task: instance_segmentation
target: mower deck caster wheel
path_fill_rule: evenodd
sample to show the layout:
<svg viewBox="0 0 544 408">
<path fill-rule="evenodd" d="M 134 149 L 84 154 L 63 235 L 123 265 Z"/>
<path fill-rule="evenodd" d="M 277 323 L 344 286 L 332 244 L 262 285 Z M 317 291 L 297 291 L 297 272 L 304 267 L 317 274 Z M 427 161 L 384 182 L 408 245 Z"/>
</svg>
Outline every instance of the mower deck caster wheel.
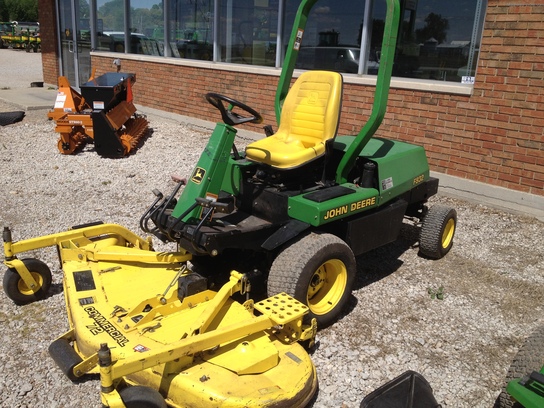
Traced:
<svg viewBox="0 0 544 408">
<path fill-rule="evenodd" d="M 32 258 L 22 259 L 22 261 L 31 274 L 34 279 L 38 284 L 37 291 L 29 288 L 17 271 L 13 268 L 8 268 L 4 274 L 3 283 L 3 289 L 7 296 L 17 305 L 25 305 L 41 299 L 45 298 L 49 290 L 52 280 L 52 275 L 48 266 L 43 262 L 37 259 Z"/>
<path fill-rule="evenodd" d="M 453 240 L 455 233 L 457 222 L 457 214 L 454 208 L 436 205 L 429 209 L 428 213 L 424 217 L 420 235 L 420 253 L 423 255 L 433 259 L 439 259 L 445 256 L 450 250 L 453 244 Z"/>
<path fill-rule="evenodd" d="M 159 392 L 151 388 L 144 386 L 131 386 L 121 390 L 119 394 L 126 408 L 167 408 L 165 400 Z"/>
<path fill-rule="evenodd" d="M 75 382 L 81 377 L 74 374 L 74 367 L 83 361 L 66 339 L 60 338 L 51 343 L 48 349 L 50 355 L 60 369 L 71 381 Z"/>
</svg>

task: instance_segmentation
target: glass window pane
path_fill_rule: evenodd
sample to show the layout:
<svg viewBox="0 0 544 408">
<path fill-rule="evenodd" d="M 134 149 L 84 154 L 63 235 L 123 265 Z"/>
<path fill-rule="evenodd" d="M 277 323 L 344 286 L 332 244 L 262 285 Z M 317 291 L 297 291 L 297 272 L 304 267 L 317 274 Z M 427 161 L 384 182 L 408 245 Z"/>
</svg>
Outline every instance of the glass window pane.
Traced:
<svg viewBox="0 0 544 408">
<path fill-rule="evenodd" d="M 213 10 L 214 4 L 213 0 L 173 0 L 168 14 L 170 27 L 170 44 L 172 51 L 172 56 L 176 57 L 205 60 L 212 60 L 213 54 Z"/>
<path fill-rule="evenodd" d="M 357 73 L 359 69 L 359 63 L 361 44 L 361 32 L 364 16 L 365 1 L 356 0 L 336 1 L 332 0 L 324 0 L 318 2 L 313 8 L 309 16 L 297 61 L 296 68 L 311 70 L 320 69 L 348 73 Z M 285 46 L 291 34 L 293 20 L 297 10 L 299 2 L 293 1 L 288 1 L 286 7 Z"/>
<path fill-rule="evenodd" d="M 220 18 L 219 37 L 221 53 L 221 61 L 236 63 L 269 66 L 274 66 L 275 62 L 278 18 L 278 0 L 227 0 L 221 2 L 220 11 Z"/>
<path fill-rule="evenodd" d="M 161 38 L 154 38 L 163 28 L 163 12 L 162 1 L 158 0 L 130 0 L 130 16 L 129 20 L 130 40 L 130 46 L 127 52 L 139 54 L 158 55 L 164 55 L 164 44 Z M 114 0 L 102 3 L 98 0 L 97 11 L 98 27 L 103 27 L 103 31 L 98 40 L 98 49 L 107 49 L 117 52 L 125 52 L 124 4 L 124 0 Z"/>
<path fill-rule="evenodd" d="M 481 28 L 485 6 L 481 0 L 460 0 L 453 2 L 441 2 L 430 0 L 402 0 L 401 5 L 402 12 L 397 51 L 392 75 L 403 77 L 448 81 L 461 82 L 464 76 L 473 76 L 481 37 Z M 383 30 L 385 15 L 385 1 L 375 1 L 371 45 L 379 51 Z M 478 44 L 473 43 L 476 37 Z M 471 62 L 471 67 L 466 66 Z"/>
</svg>

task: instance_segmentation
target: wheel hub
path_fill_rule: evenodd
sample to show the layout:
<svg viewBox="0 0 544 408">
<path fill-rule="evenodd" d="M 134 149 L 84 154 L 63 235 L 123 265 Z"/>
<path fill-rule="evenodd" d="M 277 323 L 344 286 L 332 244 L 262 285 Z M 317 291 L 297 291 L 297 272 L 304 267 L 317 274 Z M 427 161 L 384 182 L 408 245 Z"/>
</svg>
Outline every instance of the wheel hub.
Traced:
<svg viewBox="0 0 544 408">
<path fill-rule="evenodd" d="M 337 259 L 331 259 L 320 266 L 315 272 L 310 281 L 307 293 L 307 303 L 312 312 L 319 315 L 325 314 L 331 311 L 338 303 L 342 297 L 347 283 L 347 269 L 343 262 Z"/>
<path fill-rule="evenodd" d="M 35 293 L 35 291 L 30 288 L 24 281 L 25 280 L 21 279 L 18 282 L 17 286 L 20 293 L 26 296 L 31 295 Z M 43 279 L 41 275 L 35 272 L 31 272 L 31 274 L 34 280 L 38 283 L 37 287 L 39 288 L 43 286 Z"/>
<path fill-rule="evenodd" d="M 455 229 L 455 222 L 453 219 L 449 219 L 444 229 L 442 236 L 442 246 L 443 248 L 447 248 L 450 244 L 453 238 L 454 233 Z"/>
</svg>

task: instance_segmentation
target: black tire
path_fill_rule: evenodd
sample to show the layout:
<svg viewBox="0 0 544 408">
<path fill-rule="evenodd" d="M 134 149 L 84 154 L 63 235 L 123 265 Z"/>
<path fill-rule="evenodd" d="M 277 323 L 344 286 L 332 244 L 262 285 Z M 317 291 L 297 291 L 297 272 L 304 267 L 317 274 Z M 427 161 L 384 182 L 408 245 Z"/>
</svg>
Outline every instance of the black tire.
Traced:
<svg viewBox="0 0 544 408">
<path fill-rule="evenodd" d="M 512 363 L 507 373 L 504 386 L 499 397 L 499 408 L 524 408 L 521 404 L 512 400 L 506 390 L 506 385 L 511 381 L 529 374 L 535 371 L 540 371 L 544 364 L 544 325 L 530 335 L 523 344 L 514 358 Z"/>
<path fill-rule="evenodd" d="M 45 298 L 50 288 L 52 280 L 52 275 L 48 266 L 40 260 L 32 258 L 22 259 L 22 261 L 38 283 L 40 287 L 35 291 L 29 288 L 14 268 L 8 268 L 4 274 L 3 283 L 3 289 L 7 296 L 17 305 L 24 305 Z"/>
<path fill-rule="evenodd" d="M 4 126 L 12 124 L 21 121 L 24 117 L 26 112 L 22 111 L 12 111 L 10 112 L 0 112 L 0 126 Z"/>
<path fill-rule="evenodd" d="M 457 224 L 457 214 L 454 208 L 436 205 L 429 209 L 423 220 L 423 224 L 420 233 L 420 253 L 425 256 L 435 259 L 440 259 L 448 253 L 453 245 L 453 241 Z"/>
<path fill-rule="evenodd" d="M 127 408 L 167 408 L 165 400 L 159 392 L 151 388 L 144 386 L 131 386 L 121 390 L 119 393 L 122 400 L 126 407 Z"/>
<path fill-rule="evenodd" d="M 330 234 L 310 233 L 282 250 L 273 262 L 269 273 L 267 287 L 268 297 L 283 292 L 289 294 L 309 307 L 309 318 L 316 318 L 319 329 L 334 323 L 348 302 L 356 273 L 356 261 L 353 253 L 347 244 L 339 238 Z"/>
</svg>

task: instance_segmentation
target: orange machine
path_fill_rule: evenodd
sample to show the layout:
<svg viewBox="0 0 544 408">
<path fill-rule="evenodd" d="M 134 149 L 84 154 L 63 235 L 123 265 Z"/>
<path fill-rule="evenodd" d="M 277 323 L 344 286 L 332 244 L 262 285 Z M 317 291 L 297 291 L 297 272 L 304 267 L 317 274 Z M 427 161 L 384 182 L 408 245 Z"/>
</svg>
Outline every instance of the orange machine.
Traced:
<svg viewBox="0 0 544 408">
<path fill-rule="evenodd" d="M 140 140 L 147 134 L 148 122 L 145 117 L 136 113 L 136 108 L 133 103 L 132 85 L 135 81 L 135 74 L 117 72 L 107 73 L 95 78 L 91 78 L 87 83 L 81 85 L 81 94 L 72 88 L 67 78 L 62 76 L 58 80 L 59 87 L 54 109 L 48 113 L 48 117 L 56 122 L 55 132 L 60 133 L 58 148 L 62 154 L 71 154 L 88 142 L 94 143 L 95 149 L 99 155 L 107 157 L 123 157 L 136 148 Z"/>
</svg>

